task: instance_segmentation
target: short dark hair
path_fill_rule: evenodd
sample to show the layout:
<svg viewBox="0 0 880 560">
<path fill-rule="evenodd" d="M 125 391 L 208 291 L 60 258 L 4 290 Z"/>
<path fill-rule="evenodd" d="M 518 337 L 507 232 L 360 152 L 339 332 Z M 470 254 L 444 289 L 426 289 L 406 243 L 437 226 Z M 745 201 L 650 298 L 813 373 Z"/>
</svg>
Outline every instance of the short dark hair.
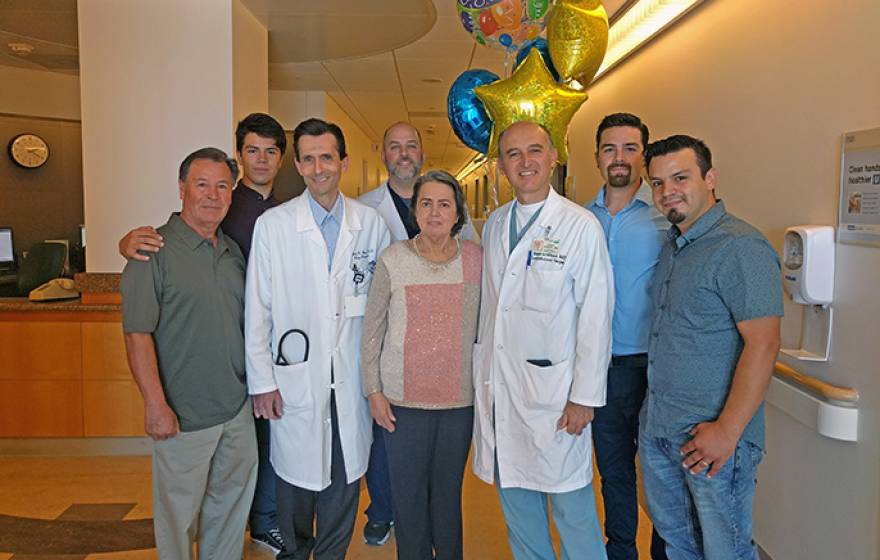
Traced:
<svg viewBox="0 0 880 560">
<path fill-rule="evenodd" d="M 316 118 L 310 118 L 299 123 L 293 132 L 293 141 L 295 156 L 298 162 L 300 158 L 298 142 L 302 136 L 320 136 L 328 133 L 333 135 L 337 142 L 337 148 L 340 159 L 347 158 L 345 139 L 341 129 L 338 125 Z"/>
<path fill-rule="evenodd" d="M 687 135 L 675 135 L 653 142 L 647 146 L 645 158 L 648 166 L 653 158 L 681 151 L 686 149 L 690 149 L 694 151 L 701 174 L 703 179 L 711 168 L 712 170 L 712 157 L 711 152 L 707 145 L 701 140 Z"/>
<path fill-rule="evenodd" d="M 287 145 L 286 136 L 282 126 L 278 121 L 269 115 L 264 113 L 251 113 L 238 123 L 236 131 L 236 146 L 238 153 L 243 149 L 245 137 L 250 133 L 254 133 L 261 137 L 274 140 L 276 146 L 283 156 Z"/>
<path fill-rule="evenodd" d="M 641 133 L 642 146 L 643 150 L 647 147 L 649 140 L 649 131 L 647 125 L 637 116 L 630 113 L 614 113 L 604 117 L 598 126 L 596 134 L 596 146 L 598 151 L 600 144 L 601 135 L 606 129 L 616 127 L 629 127 L 638 129 Z"/>
<path fill-rule="evenodd" d="M 197 160 L 208 160 L 226 164 L 230 171 L 234 182 L 238 177 L 239 170 L 236 161 L 228 156 L 225 152 L 217 148 L 211 147 L 204 147 L 193 152 L 184 159 L 179 168 L 179 179 L 182 183 L 186 181 L 192 163 Z"/>
<path fill-rule="evenodd" d="M 457 219 L 451 230 L 451 235 L 454 236 L 460 232 L 466 222 L 467 214 L 464 194 L 458 181 L 448 172 L 441 170 L 432 170 L 423 174 L 416 179 L 413 188 L 413 192 L 410 204 L 412 213 L 415 214 L 417 206 L 418 197 L 421 187 L 425 184 L 431 182 L 436 182 L 444 184 L 448 186 L 453 190 L 455 203 L 456 207 Z"/>
</svg>

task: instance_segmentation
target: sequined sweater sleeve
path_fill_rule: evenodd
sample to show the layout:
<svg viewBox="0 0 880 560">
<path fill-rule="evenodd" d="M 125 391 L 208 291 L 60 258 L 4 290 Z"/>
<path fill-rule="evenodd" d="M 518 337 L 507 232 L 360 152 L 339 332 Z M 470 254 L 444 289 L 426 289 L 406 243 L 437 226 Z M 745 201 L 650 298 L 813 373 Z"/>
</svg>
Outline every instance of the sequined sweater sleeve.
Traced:
<svg viewBox="0 0 880 560">
<path fill-rule="evenodd" d="M 363 322 L 363 328 L 360 359 L 364 396 L 383 391 L 380 375 L 380 359 L 383 343 L 387 329 L 391 287 L 389 272 L 384 260 L 380 257 L 375 270 L 368 295 L 368 300 Z"/>
</svg>

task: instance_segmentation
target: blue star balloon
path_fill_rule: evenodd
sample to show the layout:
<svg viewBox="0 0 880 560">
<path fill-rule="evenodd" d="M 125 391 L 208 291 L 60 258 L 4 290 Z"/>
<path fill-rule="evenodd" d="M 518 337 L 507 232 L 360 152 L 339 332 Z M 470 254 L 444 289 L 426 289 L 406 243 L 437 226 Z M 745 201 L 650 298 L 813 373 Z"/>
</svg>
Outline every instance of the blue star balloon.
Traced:
<svg viewBox="0 0 880 560">
<path fill-rule="evenodd" d="M 464 72 L 457 78 L 451 87 L 448 96 L 448 117 L 453 130 L 458 138 L 466 145 L 472 149 L 485 154 L 488 150 L 491 133 L 492 122 L 488 115 L 482 102 L 474 93 L 475 87 L 492 83 L 501 79 L 497 75 L 487 70 L 479 69 L 473 69 Z"/>
</svg>

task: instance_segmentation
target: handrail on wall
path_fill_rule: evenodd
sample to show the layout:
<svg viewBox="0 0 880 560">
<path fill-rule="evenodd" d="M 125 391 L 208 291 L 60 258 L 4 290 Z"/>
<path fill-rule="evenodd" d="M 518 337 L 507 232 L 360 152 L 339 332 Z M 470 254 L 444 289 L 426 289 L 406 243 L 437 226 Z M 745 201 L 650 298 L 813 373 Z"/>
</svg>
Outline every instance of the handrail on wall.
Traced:
<svg viewBox="0 0 880 560">
<path fill-rule="evenodd" d="M 841 387 L 829 384 L 811 376 L 801 373 L 784 363 L 777 361 L 775 365 L 775 373 L 781 377 L 792 382 L 817 394 L 829 401 L 853 404 L 857 403 L 859 399 L 859 393 L 854 389 L 846 387 Z"/>
</svg>

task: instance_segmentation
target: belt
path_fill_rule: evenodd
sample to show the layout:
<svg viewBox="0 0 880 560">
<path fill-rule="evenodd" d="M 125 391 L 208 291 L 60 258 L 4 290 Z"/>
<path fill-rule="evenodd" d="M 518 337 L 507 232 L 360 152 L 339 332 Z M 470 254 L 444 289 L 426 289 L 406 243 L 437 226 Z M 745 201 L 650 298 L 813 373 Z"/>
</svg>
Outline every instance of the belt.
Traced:
<svg viewBox="0 0 880 560">
<path fill-rule="evenodd" d="M 611 365 L 618 367 L 646 367 L 648 364 L 648 357 L 647 353 L 639 353 L 639 354 L 611 356 Z"/>
</svg>

